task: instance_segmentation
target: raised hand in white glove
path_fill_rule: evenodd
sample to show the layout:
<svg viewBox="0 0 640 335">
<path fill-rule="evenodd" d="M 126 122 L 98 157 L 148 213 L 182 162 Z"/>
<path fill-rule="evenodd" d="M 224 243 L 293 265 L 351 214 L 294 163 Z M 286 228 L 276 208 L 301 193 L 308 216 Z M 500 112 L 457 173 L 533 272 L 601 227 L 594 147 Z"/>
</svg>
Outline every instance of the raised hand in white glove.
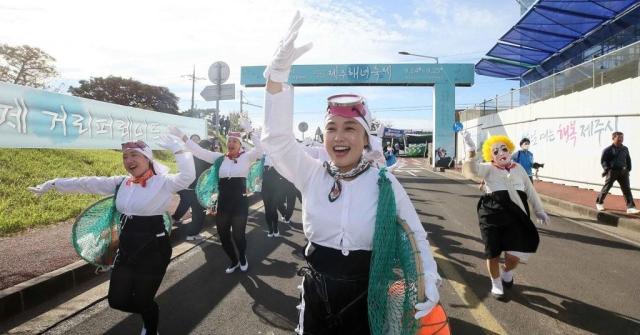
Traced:
<svg viewBox="0 0 640 335">
<path fill-rule="evenodd" d="M 550 219 L 548 215 L 543 211 L 539 212 L 537 212 L 535 213 L 538 220 L 537 220 L 539 224 L 542 224 L 547 225 L 550 223 Z"/>
<path fill-rule="evenodd" d="M 304 20 L 298 11 L 297 11 L 287 33 L 280 42 L 278 47 L 270 63 L 265 70 L 263 74 L 265 79 L 280 83 L 287 82 L 293 62 L 312 48 L 313 44 L 309 43 L 301 47 L 297 48 L 294 45 L 296 37 L 297 38 L 299 30 Z"/>
<path fill-rule="evenodd" d="M 34 187 L 28 187 L 28 190 L 35 194 L 38 197 L 47 192 L 55 187 L 55 178 L 54 180 L 50 180 L 38 185 Z"/>
<path fill-rule="evenodd" d="M 415 305 L 416 312 L 414 316 L 417 320 L 425 316 L 430 313 L 432 309 L 436 306 L 439 300 L 438 283 L 438 279 L 425 278 L 425 295 L 427 299 L 425 302 L 419 303 Z"/>
<path fill-rule="evenodd" d="M 243 131 L 248 132 L 250 132 L 252 129 L 252 123 L 250 119 L 244 117 L 239 120 L 239 125 Z"/>
<path fill-rule="evenodd" d="M 170 127 L 169 128 L 169 133 L 174 136 L 183 141 L 184 142 L 186 142 L 188 138 L 184 132 L 178 128 L 173 126 L 172 126 Z"/>
<path fill-rule="evenodd" d="M 461 134 L 463 134 L 465 149 L 468 152 L 475 152 L 476 150 L 476 145 L 472 138 L 470 133 L 466 131 L 465 131 Z"/>
<path fill-rule="evenodd" d="M 156 143 L 163 148 L 172 151 L 174 154 L 184 149 L 182 143 L 176 136 L 172 135 L 161 135 L 160 138 L 160 142 Z"/>
</svg>

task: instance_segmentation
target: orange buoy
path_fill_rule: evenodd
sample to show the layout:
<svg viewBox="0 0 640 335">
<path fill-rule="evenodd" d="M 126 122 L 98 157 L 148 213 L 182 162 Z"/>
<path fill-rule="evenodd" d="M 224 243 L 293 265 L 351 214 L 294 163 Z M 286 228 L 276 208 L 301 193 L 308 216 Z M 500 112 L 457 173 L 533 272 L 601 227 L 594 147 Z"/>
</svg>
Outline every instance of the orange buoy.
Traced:
<svg viewBox="0 0 640 335">
<path fill-rule="evenodd" d="M 451 333 L 448 320 L 448 317 L 444 309 L 441 304 L 437 304 L 428 315 L 420 319 L 420 324 L 416 335 L 450 335 Z"/>
</svg>

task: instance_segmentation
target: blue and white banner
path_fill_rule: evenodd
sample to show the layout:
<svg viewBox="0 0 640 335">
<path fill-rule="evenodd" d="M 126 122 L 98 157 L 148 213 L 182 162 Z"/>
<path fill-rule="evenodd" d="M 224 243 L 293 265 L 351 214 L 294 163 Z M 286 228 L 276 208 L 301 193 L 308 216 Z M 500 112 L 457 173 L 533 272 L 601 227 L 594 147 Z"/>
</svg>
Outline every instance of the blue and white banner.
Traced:
<svg viewBox="0 0 640 335">
<path fill-rule="evenodd" d="M 383 137 L 388 138 L 392 138 L 390 137 L 397 138 L 402 138 L 404 135 L 404 130 L 402 129 L 398 129 L 388 128 L 386 127 L 384 128 Z"/>
<path fill-rule="evenodd" d="M 155 149 L 161 148 L 156 144 L 161 134 L 168 134 L 168 126 L 180 127 L 187 135 L 196 134 L 205 139 L 207 131 L 205 120 L 162 113 L 50 92 L 33 88 L 5 83 L 0 83 L 0 147 L 9 148 L 45 148 L 120 149 L 123 142 L 142 140 Z"/>
</svg>

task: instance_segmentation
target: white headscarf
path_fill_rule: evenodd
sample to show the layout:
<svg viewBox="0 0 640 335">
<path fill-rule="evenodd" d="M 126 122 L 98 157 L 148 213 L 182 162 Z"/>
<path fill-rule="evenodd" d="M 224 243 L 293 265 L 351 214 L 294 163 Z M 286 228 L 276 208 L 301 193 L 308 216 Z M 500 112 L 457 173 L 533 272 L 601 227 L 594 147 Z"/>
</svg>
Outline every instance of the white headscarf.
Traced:
<svg viewBox="0 0 640 335">
<path fill-rule="evenodd" d="M 154 170 L 157 175 L 163 175 L 168 174 L 169 168 L 165 165 L 161 163 L 154 160 L 153 153 L 152 149 L 145 143 L 144 148 L 125 148 L 122 152 L 129 151 L 136 151 L 142 154 L 149 159 L 152 164 Z M 143 141 L 138 141 L 141 142 Z"/>
</svg>

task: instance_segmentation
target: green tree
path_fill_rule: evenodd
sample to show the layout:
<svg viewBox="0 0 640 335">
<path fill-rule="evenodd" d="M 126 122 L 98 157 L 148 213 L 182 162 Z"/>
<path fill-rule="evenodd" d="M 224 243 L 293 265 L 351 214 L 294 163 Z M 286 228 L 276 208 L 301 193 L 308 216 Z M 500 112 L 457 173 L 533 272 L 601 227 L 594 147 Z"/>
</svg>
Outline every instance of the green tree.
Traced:
<svg viewBox="0 0 640 335">
<path fill-rule="evenodd" d="M 84 80 L 79 81 L 79 87 L 70 87 L 69 91 L 72 95 L 132 107 L 146 109 L 171 114 L 178 114 L 178 97 L 171 92 L 168 88 L 164 87 L 148 85 L 130 78 L 129 79 L 113 76 L 105 78 L 100 77 L 92 78 L 88 81 Z"/>
<path fill-rule="evenodd" d="M 14 47 L 4 44 L 0 44 L 0 81 L 38 88 L 47 88 L 46 82 L 50 79 L 58 75 L 54 65 L 55 59 L 41 49 L 26 45 Z"/>
<path fill-rule="evenodd" d="M 230 112 L 228 116 L 227 117 L 229 118 L 230 122 L 230 131 L 236 131 L 234 132 L 242 131 L 242 130 L 240 126 L 240 118 L 243 116 L 238 112 Z"/>
</svg>

